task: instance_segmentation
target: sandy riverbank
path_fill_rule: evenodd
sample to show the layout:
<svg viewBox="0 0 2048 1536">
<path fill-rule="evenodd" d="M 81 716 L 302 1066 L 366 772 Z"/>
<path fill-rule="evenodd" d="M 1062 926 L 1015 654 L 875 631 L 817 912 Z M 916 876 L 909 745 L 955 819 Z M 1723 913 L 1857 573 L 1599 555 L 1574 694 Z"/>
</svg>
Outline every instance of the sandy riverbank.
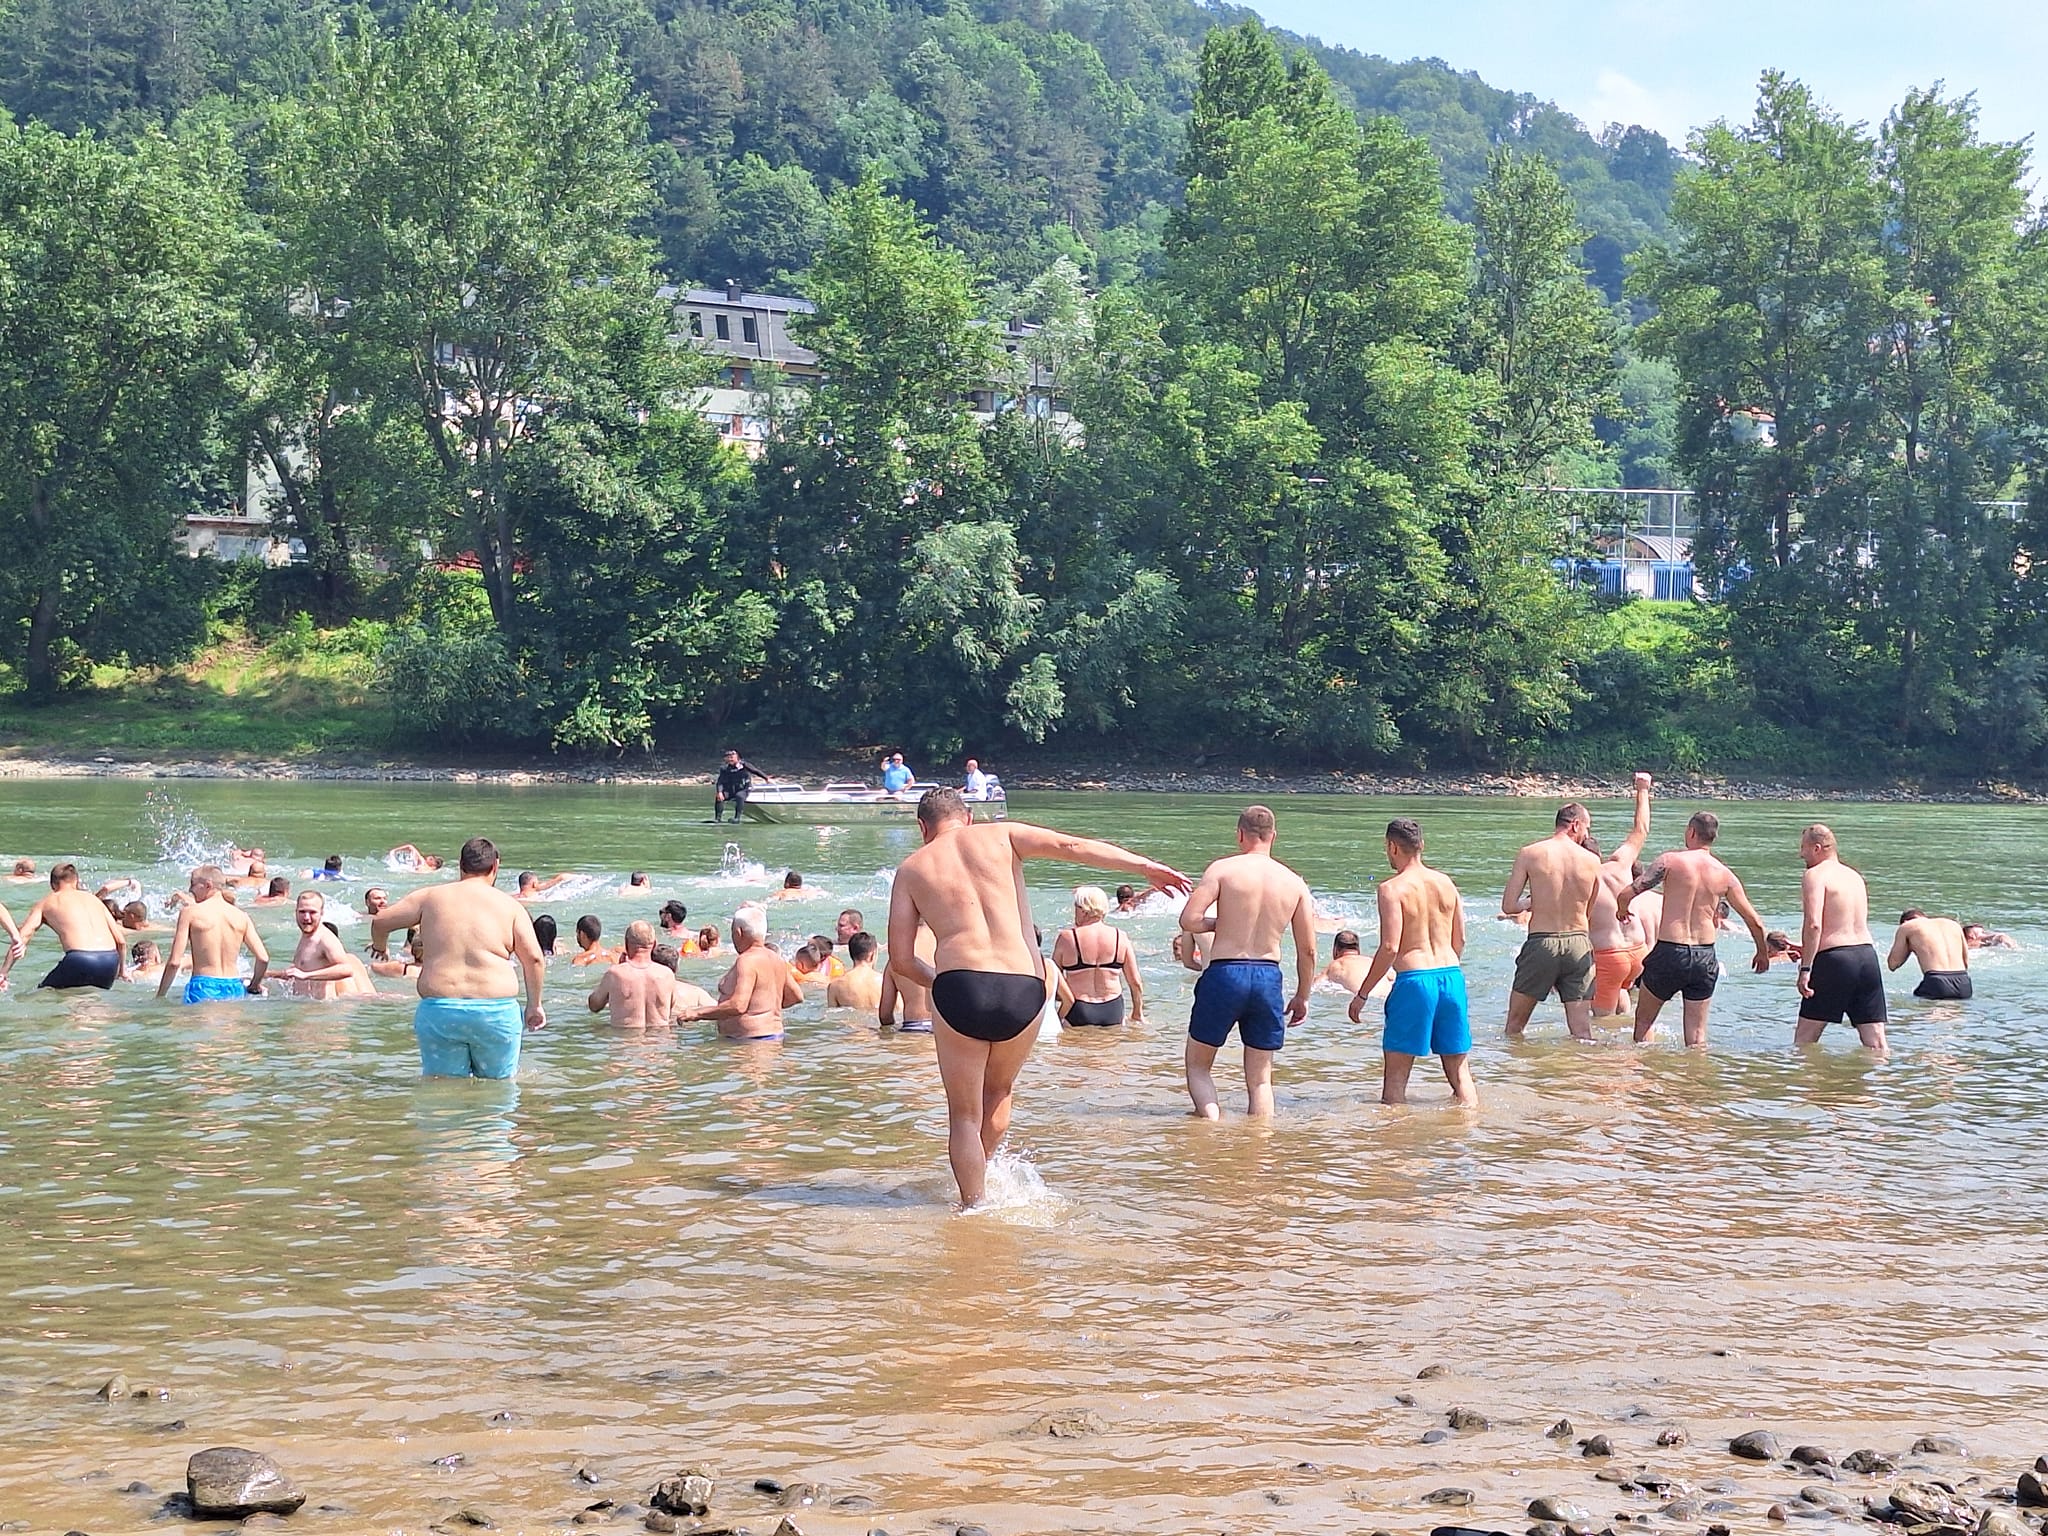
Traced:
<svg viewBox="0 0 2048 1536">
<path fill-rule="evenodd" d="M 78 758 L 19 751 L 0 753 L 0 779 L 263 780 L 466 783 L 493 785 L 576 783 L 708 789 L 714 769 L 660 757 L 621 763 L 565 763 L 557 760 L 436 762 L 413 760 Z M 1049 758 L 1002 769 L 1003 782 L 1014 792 L 1122 792 L 1228 794 L 1604 798 L 1627 794 L 1627 775 L 1608 778 L 1528 772 L 1304 772 L 1245 766 L 1210 766 L 1185 771 L 1149 764 L 1071 763 Z M 1987 781 L 1971 784 L 1898 783 L 1853 785 L 1795 779 L 1676 775 L 1659 779 L 1659 794 L 1674 799 L 1959 804 L 2048 804 L 2048 788 Z M 778 775 L 816 783 L 835 778 L 863 777 L 864 759 L 810 755 L 765 760 Z"/>
</svg>

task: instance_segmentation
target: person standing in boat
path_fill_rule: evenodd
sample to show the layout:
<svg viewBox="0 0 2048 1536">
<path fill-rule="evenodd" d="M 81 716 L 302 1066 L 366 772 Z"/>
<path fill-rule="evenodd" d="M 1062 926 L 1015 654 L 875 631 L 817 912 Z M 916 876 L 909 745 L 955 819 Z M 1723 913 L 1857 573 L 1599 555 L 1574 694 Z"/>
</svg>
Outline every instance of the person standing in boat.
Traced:
<svg viewBox="0 0 2048 1536">
<path fill-rule="evenodd" d="M 900 794 L 915 782 L 915 775 L 905 764 L 902 753 L 898 751 L 883 760 L 880 766 L 881 785 L 885 793 Z"/>
<path fill-rule="evenodd" d="M 714 822 L 723 822 L 728 804 L 733 808 L 733 821 L 738 822 L 744 820 L 747 799 L 753 779 L 766 777 L 743 760 L 736 749 L 726 749 L 723 764 L 716 775 L 714 801 Z"/>
</svg>

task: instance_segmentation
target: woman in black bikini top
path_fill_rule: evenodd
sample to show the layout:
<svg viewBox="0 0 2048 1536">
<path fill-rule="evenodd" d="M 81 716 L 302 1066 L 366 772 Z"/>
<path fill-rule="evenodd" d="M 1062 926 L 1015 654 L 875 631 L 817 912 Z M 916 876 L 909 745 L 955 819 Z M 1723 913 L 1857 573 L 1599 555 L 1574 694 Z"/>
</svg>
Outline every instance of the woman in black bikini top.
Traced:
<svg viewBox="0 0 2048 1536">
<path fill-rule="evenodd" d="M 1066 1001 L 1062 1017 L 1067 1025 L 1077 1027 L 1116 1027 L 1126 1020 L 1125 983 L 1130 993 L 1130 1017 L 1142 1022 L 1143 992 L 1128 941 L 1120 931 L 1108 928 L 1110 943 L 1085 945 L 1081 936 L 1085 931 L 1100 935 L 1107 927 L 1103 920 L 1109 908 L 1108 896 L 1099 887 L 1081 886 L 1074 893 L 1074 925 L 1056 935 L 1051 958 L 1062 974 L 1061 991 Z M 1086 956 L 1092 947 L 1101 958 L 1090 960 Z M 1089 977 L 1076 987 L 1074 977 Z M 1082 997 L 1080 990 L 1097 995 Z"/>
</svg>

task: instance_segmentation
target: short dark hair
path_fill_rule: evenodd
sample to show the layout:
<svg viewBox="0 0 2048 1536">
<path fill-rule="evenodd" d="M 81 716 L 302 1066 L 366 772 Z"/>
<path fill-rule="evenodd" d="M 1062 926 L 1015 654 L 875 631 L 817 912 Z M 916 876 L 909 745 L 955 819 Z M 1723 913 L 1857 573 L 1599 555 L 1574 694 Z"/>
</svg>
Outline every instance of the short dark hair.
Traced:
<svg viewBox="0 0 2048 1536">
<path fill-rule="evenodd" d="M 76 864 L 69 861 L 53 865 L 49 873 L 49 885 L 54 890 L 71 883 L 77 883 L 79 876 Z"/>
<path fill-rule="evenodd" d="M 550 914 L 540 914 L 533 919 L 533 927 L 543 955 L 550 954 L 554 951 L 558 935 L 558 920 Z"/>
<path fill-rule="evenodd" d="M 814 934 L 809 941 L 810 945 L 822 959 L 831 956 L 834 950 L 835 942 L 832 937 L 822 934 Z"/>
<path fill-rule="evenodd" d="M 343 856 L 336 853 L 327 856 L 324 862 L 324 870 L 340 873 L 343 867 Z"/>
<path fill-rule="evenodd" d="M 520 890 L 538 884 L 538 875 L 532 870 L 521 870 L 516 878 L 516 885 Z"/>
<path fill-rule="evenodd" d="M 681 901 L 671 900 L 664 903 L 659 912 L 660 919 L 665 923 L 673 923 L 679 925 L 686 923 L 688 914 L 687 909 Z"/>
<path fill-rule="evenodd" d="M 1717 839 L 1720 823 L 1716 813 L 1702 810 L 1693 814 L 1687 821 L 1688 829 L 1695 833 L 1703 844 L 1710 845 Z"/>
<path fill-rule="evenodd" d="M 645 871 L 633 871 L 629 876 L 629 884 L 635 886 L 642 886 L 649 883 L 649 877 Z"/>
<path fill-rule="evenodd" d="M 272 896 L 281 896 L 289 893 L 289 882 L 284 876 L 276 876 L 269 881 L 268 894 Z"/>
<path fill-rule="evenodd" d="M 1597 837 L 1589 826 L 1581 840 L 1581 845 L 1597 856 L 1603 856 L 1602 849 Z"/>
<path fill-rule="evenodd" d="M 146 905 L 140 901 L 130 901 L 119 909 L 119 918 L 123 925 L 132 928 L 139 928 L 147 925 L 149 917 Z"/>
<path fill-rule="evenodd" d="M 462 845 L 459 856 L 459 869 L 463 875 L 476 875 L 490 873 L 496 870 L 500 862 L 498 849 L 490 839 L 483 837 L 473 837 Z"/>
<path fill-rule="evenodd" d="M 1563 804 L 1556 813 L 1553 825 L 1560 830 L 1582 819 L 1590 820 L 1590 814 L 1585 805 L 1575 801 Z"/>
<path fill-rule="evenodd" d="M 856 965 L 872 958 L 878 947 L 877 942 L 871 934 L 863 930 L 855 933 L 848 939 L 847 948 L 849 957 Z"/>
<path fill-rule="evenodd" d="M 594 942 L 601 938 L 603 930 L 600 918 L 594 914 L 586 914 L 578 918 L 576 925 L 576 933 L 579 939 L 588 942 Z"/>
<path fill-rule="evenodd" d="M 701 927 L 696 938 L 700 948 L 715 948 L 719 942 L 719 930 L 712 926 Z"/>
<path fill-rule="evenodd" d="M 1902 913 L 1899 919 L 1901 924 L 1917 919 L 1923 918 L 1927 915 L 1922 909 L 1914 908 L 1909 908 Z"/>
<path fill-rule="evenodd" d="M 680 955 L 675 947 L 665 944 L 656 944 L 650 951 L 650 957 L 652 961 L 674 971 L 678 969 Z"/>
<path fill-rule="evenodd" d="M 1257 841 L 1269 841 L 1276 835 L 1276 820 L 1270 808 L 1256 804 L 1246 808 L 1237 819 L 1237 829 L 1240 834 Z"/>
<path fill-rule="evenodd" d="M 1333 937 L 1333 955 L 1358 951 L 1360 947 L 1360 941 L 1356 931 L 1340 930 Z"/>
<path fill-rule="evenodd" d="M 921 825 L 931 828 L 953 821 L 969 819 L 969 814 L 965 802 L 958 790 L 948 786 L 929 790 L 918 801 L 916 816 Z"/>
<path fill-rule="evenodd" d="M 1423 833 L 1418 821 L 1412 818 L 1402 817 L 1391 820 L 1387 825 L 1385 837 L 1387 842 L 1413 852 L 1419 852 L 1424 846 Z"/>
<path fill-rule="evenodd" d="M 856 930 L 862 928 L 864 924 L 863 913 L 858 909 L 849 908 L 840 910 L 839 917 L 853 919 Z"/>
<path fill-rule="evenodd" d="M 1794 946 L 1790 935 L 1780 930 L 1772 930 L 1766 933 L 1766 941 L 1767 949 L 1772 952 L 1782 952 L 1791 950 Z"/>
<path fill-rule="evenodd" d="M 800 873 L 792 869 L 786 872 L 783 883 L 784 889 L 792 889 L 801 888 L 803 879 Z"/>
<path fill-rule="evenodd" d="M 815 969 L 822 964 L 821 958 L 813 945 L 808 942 L 798 947 L 792 958 L 792 965 L 799 961 L 807 962 L 809 969 Z"/>
<path fill-rule="evenodd" d="M 1134 899 L 1137 894 L 1136 888 L 1129 884 L 1123 884 L 1116 887 L 1115 898 L 1119 903 Z"/>
</svg>

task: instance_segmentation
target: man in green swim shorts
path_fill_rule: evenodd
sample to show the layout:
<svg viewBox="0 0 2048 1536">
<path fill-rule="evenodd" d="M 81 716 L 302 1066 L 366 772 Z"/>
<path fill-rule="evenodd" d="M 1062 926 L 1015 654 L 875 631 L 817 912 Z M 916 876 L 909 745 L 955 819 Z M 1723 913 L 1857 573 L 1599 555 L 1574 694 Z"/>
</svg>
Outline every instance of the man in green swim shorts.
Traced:
<svg viewBox="0 0 2048 1536">
<path fill-rule="evenodd" d="M 462 845 L 457 882 L 423 888 L 384 908 L 371 919 L 372 945 L 380 948 L 392 932 L 419 927 L 423 959 L 417 985 L 421 1000 L 414 1018 L 424 1076 L 510 1078 L 516 1074 L 523 1030 L 538 1031 L 547 1024 L 543 1006 L 544 964 L 530 914 L 522 903 L 495 888 L 500 856 L 491 840 L 477 837 Z M 523 976 L 527 1003 L 522 1017 L 517 994 Z"/>
<path fill-rule="evenodd" d="M 1513 1039 L 1523 1034 L 1537 1005 L 1554 990 L 1562 1004 L 1570 1036 L 1590 1040 L 1595 966 L 1590 934 L 1590 912 L 1599 878 L 1600 858 L 1583 845 L 1591 825 L 1587 807 L 1573 801 L 1557 810 L 1552 836 L 1520 849 L 1503 895 L 1501 909 L 1504 916 L 1528 915 L 1527 937 L 1518 955 L 1506 1019 L 1506 1034 Z"/>
</svg>

